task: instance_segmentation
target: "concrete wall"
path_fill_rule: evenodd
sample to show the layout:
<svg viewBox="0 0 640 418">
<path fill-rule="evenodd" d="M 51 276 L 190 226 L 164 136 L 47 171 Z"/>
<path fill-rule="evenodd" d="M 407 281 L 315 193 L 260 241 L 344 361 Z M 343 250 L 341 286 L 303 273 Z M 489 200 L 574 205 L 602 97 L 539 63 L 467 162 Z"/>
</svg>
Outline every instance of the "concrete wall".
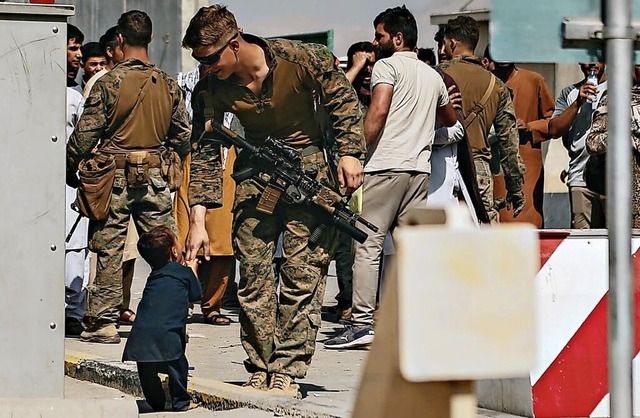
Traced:
<svg viewBox="0 0 640 418">
<path fill-rule="evenodd" d="M 150 17 L 153 23 L 153 40 L 150 46 L 150 55 L 152 62 L 173 77 L 182 69 L 182 62 L 181 41 L 183 33 L 182 18 L 181 20 L 183 0 L 108 0 L 109 6 L 105 7 L 106 0 L 65 0 L 64 3 L 74 5 L 76 9 L 76 15 L 68 20 L 75 25 L 85 34 L 85 42 L 98 41 L 100 36 L 109 28 L 116 25 L 121 14 L 127 11 L 136 9 L 146 12 Z M 63 0 L 58 0 L 57 3 L 63 3 Z"/>
</svg>

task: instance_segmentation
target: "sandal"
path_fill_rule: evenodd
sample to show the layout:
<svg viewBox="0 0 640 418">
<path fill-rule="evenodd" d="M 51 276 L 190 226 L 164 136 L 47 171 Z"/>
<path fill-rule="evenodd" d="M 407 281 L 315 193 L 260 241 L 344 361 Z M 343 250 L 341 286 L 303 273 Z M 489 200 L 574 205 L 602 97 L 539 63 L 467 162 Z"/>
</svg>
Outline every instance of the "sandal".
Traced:
<svg viewBox="0 0 640 418">
<path fill-rule="evenodd" d="M 119 322 L 126 325 L 131 324 L 134 322 L 136 316 L 135 312 L 130 309 L 125 309 L 127 310 L 122 311 L 120 315 Z"/>
<path fill-rule="evenodd" d="M 206 324 L 213 325 L 226 326 L 230 325 L 232 321 L 231 320 L 230 318 L 222 314 L 212 314 L 214 315 L 206 316 L 204 317 L 203 322 Z"/>
</svg>

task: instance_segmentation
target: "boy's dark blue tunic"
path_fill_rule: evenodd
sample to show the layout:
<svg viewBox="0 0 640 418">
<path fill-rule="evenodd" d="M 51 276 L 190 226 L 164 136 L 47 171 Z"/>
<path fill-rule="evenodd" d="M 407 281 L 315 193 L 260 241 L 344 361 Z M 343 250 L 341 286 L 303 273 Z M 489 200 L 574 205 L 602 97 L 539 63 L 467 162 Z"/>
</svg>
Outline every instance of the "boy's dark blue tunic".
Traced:
<svg viewBox="0 0 640 418">
<path fill-rule="evenodd" d="M 202 290 L 200 284 L 191 269 L 176 262 L 169 262 L 162 268 L 152 271 L 147 281 L 140 304 L 137 309 L 137 314 L 123 353 L 123 361 L 152 362 L 162 362 L 175 360 L 184 356 L 186 325 L 189 303 L 201 300 L 202 296 Z"/>
</svg>

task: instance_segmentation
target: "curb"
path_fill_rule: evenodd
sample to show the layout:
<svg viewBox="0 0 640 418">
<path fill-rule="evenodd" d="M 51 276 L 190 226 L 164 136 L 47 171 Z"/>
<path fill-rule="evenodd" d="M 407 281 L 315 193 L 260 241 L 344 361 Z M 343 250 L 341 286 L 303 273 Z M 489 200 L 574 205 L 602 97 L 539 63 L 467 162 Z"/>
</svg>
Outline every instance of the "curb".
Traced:
<svg viewBox="0 0 640 418">
<path fill-rule="evenodd" d="M 257 390 L 249 389 L 215 380 L 195 377 L 190 377 L 188 391 L 192 394 L 192 398 L 206 408 L 215 411 L 230 410 L 240 408 L 258 409 L 270 412 L 277 416 L 315 418 L 341 418 L 337 409 L 318 404 L 309 399 L 301 400 L 269 394 Z M 65 374 L 70 377 L 91 382 L 116 389 L 133 396 L 143 397 L 135 365 L 131 363 L 125 363 L 107 360 L 88 354 L 69 350 L 65 350 Z"/>
</svg>

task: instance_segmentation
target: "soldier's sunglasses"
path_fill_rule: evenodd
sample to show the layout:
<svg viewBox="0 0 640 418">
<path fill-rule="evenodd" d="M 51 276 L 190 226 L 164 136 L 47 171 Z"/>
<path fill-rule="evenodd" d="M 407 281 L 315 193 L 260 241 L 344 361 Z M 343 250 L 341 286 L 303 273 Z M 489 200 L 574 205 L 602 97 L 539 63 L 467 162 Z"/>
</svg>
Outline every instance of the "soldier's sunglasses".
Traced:
<svg viewBox="0 0 640 418">
<path fill-rule="evenodd" d="M 209 55 L 202 57 L 195 56 L 192 52 L 192 57 L 196 60 L 202 64 L 207 65 L 213 65 L 220 60 L 221 55 L 225 48 L 227 48 L 231 41 L 238 37 L 238 33 L 237 33 L 232 37 L 219 49 L 215 52 Z"/>
</svg>

